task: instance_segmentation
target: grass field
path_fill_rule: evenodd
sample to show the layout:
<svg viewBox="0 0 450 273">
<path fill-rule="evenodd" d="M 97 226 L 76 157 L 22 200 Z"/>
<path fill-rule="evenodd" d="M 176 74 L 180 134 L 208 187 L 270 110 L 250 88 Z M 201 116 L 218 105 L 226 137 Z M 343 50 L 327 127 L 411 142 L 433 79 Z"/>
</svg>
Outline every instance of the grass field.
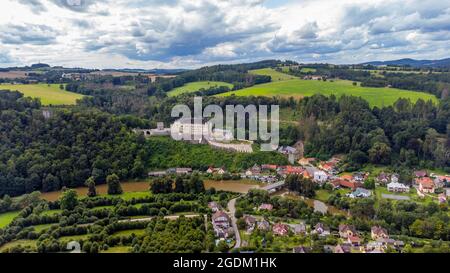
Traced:
<svg viewBox="0 0 450 273">
<path fill-rule="evenodd" d="M 132 249 L 128 246 L 114 246 L 116 247 L 111 247 L 106 250 L 100 252 L 103 253 L 130 253 Z"/>
<path fill-rule="evenodd" d="M 203 88 L 204 89 L 208 89 L 212 87 L 216 87 L 225 86 L 230 88 L 231 90 L 233 87 L 233 85 L 229 83 L 224 82 L 208 81 L 201 81 L 199 82 L 194 82 L 186 84 L 180 87 L 174 89 L 169 92 L 168 91 L 168 96 L 173 97 L 173 96 L 177 96 L 186 93 L 190 93 L 198 91 Z"/>
<path fill-rule="evenodd" d="M 145 233 L 145 229 L 133 229 L 129 230 L 125 230 L 116 232 L 112 235 L 123 236 L 129 236 L 133 234 L 137 236 L 146 234 Z"/>
<path fill-rule="evenodd" d="M 300 98 L 317 94 L 322 94 L 328 96 L 333 94 L 339 97 L 343 95 L 351 95 L 361 97 L 369 102 L 372 107 L 377 106 L 379 107 L 391 105 L 399 98 L 407 98 L 414 102 L 421 98 L 425 100 L 431 100 L 437 103 L 437 98 L 430 94 L 392 88 L 377 88 L 354 86 L 351 81 L 340 80 L 332 81 L 303 80 L 299 79 L 294 80 L 280 81 L 263 84 L 240 90 L 220 94 L 217 96 L 228 96 L 232 95 L 241 96 L 271 96 L 293 97 Z"/>
<path fill-rule="evenodd" d="M 0 253 L 6 250 L 11 248 L 20 246 L 26 248 L 30 248 L 35 249 L 36 247 L 36 240 L 18 240 L 16 241 L 10 242 L 5 244 L 0 247 Z"/>
<path fill-rule="evenodd" d="M 19 215 L 20 211 L 16 211 L 12 212 L 9 212 L 0 214 L 0 228 L 3 228 L 10 224 L 14 219 L 15 218 Z"/>
<path fill-rule="evenodd" d="M 252 74 L 268 76 L 270 76 L 272 80 L 272 82 L 276 82 L 289 80 L 296 79 L 296 77 L 283 73 L 277 71 L 271 68 L 265 68 L 263 69 L 254 70 L 248 71 Z"/>
<path fill-rule="evenodd" d="M 24 94 L 25 97 L 40 98 L 43 105 L 72 105 L 76 104 L 76 99 L 80 99 L 84 96 L 82 95 L 66 91 L 60 89 L 60 84 L 19 84 L 15 85 L 7 84 L 0 85 L 0 90 L 6 90 L 17 91 Z"/>
</svg>

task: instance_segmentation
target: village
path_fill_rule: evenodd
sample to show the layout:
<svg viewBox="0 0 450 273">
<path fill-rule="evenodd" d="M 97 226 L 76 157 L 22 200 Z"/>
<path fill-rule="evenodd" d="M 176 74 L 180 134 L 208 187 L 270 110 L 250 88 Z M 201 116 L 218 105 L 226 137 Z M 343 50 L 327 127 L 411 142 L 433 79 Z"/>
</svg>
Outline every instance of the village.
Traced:
<svg viewBox="0 0 450 273">
<path fill-rule="evenodd" d="M 420 202 L 434 202 L 442 204 L 447 203 L 447 199 L 450 193 L 450 175 L 439 175 L 422 170 L 418 170 L 411 173 L 412 180 L 408 183 L 400 182 L 400 174 L 384 172 L 372 173 L 361 171 L 351 173 L 339 172 L 340 157 L 334 157 L 327 161 L 319 161 L 313 158 L 298 158 L 294 156 L 295 164 L 279 166 L 269 164 L 255 165 L 240 173 L 230 173 L 223 167 L 212 166 L 202 172 L 191 168 L 174 168 L 162 171 L 149 172 L 149 176 L 156 177 L 174 174 L 182 175 L 197 172 L 204 176 L 224 181 L 245 179 L 255 181 L 261 185 L 259 189 L 266 192 L 271 196 L 291 194 L 286 188 L 285 179 L 291 175 L 298 175 L 313 181 L 319 191 L 323 193 L 330 193 L 338 191 L 345 194 L 347 198 L 354 199 L 379 198 L 399 201 L 408 200 Z M 247 242 L 242 238 L 251 235 L 255 230 L 272 233 L 276 238 L 295 235 L 324 239 L 331 237 L 337 244 L 324 246 L 324 252 L 339 253 L 383 253 L 389 251 L 401 252 L 405 242 L 390 237 L 387 230 L 379 226 L 372 226 L 370 234 L 366 234 L 355 229 L 353 225 L 340 224 L 338 230 L 333 231 L 323 223 L 318 223 L 314 225 L 307 225 L 303 222 L 289 223 L 271 219 L 260 212 L 273 210 L 273 205 L 264 203 L 255 208 L 256 215 L 242 215 L 235 217 L 236 208 L 229 205 L 225 209 L 215 202 L 210 202 L 208 206 L 212 213 L 211 222 L 217 239 L 216 244 L 223 240 L 231 247 L 237 248 L 246 246 Z M 277 151 L 287 156 L 291 161 L 297 150 L 292 147 L 282 147 Z M 300 245 L 292 248 L 293 253 L 306 253 L 311 252 L 311 247 Z M 325 210 L 317 210 L 323 214 L 329 213 L 326 208 L 326 200 L 314 201 L 323 204 Z M 375 185 L 372 185 L 366 181 L 373 181 Z"/>
</svg>

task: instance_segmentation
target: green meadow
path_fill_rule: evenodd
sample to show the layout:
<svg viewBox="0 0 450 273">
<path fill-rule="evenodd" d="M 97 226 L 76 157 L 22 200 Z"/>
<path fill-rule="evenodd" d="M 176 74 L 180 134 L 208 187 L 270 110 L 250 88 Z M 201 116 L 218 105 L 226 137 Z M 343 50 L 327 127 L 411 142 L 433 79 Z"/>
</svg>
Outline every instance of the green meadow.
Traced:
<svg viewBox="0 0 450 273">
<path fill-rule="evenodd" d="M 277 71 L 271 68 L 264 68 L 262 69 L 252 70 L 248 73 L 259 75 L 270 76 L 272 80 L 272 82 L 286 81 L 287 80 L 297 79 L 297 77 L 293 76 L 283 73 Z"/>
<path fill-rule="evenodd" d="M 168 96 L 172 96 L 171 97 L 180 95 L 186 93 L 190 93 L 198 91 L 203 88 L 204 89 L 208 89 L 212 87 L 216 87 L 225 86 L 230 88 L 231 90 L 233 87 L 233 85 L 229 83 L 224 82 L 210 81 L 201 81 L 199 82 L 194 82 L 186 84 L 180 87 L 174 89 L 169 92 L 168 91 Z"/>
<path fill-rule="evenodd" d="M 437 98 L 433 95 L 425 93 L 391 88 L 382 88 L 362 87 L 358 85 L 354 86 L 352 82 L 343 80 L 326 81 L 293 79 L 295 80 L 278 81 L 254 86 L 248 88 L 229 92 L 217 95 L 220 96 L 228 96 L 232 95 L 241 96 L 270 96 L 293 97 L 300 98 L 314 95 L 315 94 L 322 94 L 326 96 L 334 95 L 338 97 L 345 95 L 357 96 L 367 100 L 372 107 L 377 106 L 379 107 L 392 105 L 398 98 L 406 98 L 414 102 L 419 99 L 430 100 L 437 102 Z"/>
<path fill-rule="evenodd" d="M 21 93 L 26 97 L 39 98 L 43 105 L 72 105 L 76 104 L 76 100 L 81 99 L 83 95 L 66 91 L 60 89 L 60 84 L 18 84 L 0 84 L 0 90 L 6 90 L 17 91 Z"/>
<path fill-rule="evenodd" d="M 3 228 L 10 224 L 14 219 L 15 218 L 19 215 L 20 211 L 16 211 L 12 212 L 9 212 L 0 214 L 0 228 Z"/>
</svg>

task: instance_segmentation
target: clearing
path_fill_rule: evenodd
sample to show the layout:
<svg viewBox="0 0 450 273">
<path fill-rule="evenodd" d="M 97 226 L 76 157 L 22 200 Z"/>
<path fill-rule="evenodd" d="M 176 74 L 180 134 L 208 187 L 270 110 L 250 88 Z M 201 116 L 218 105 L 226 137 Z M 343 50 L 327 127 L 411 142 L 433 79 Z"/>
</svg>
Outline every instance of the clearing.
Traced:
<svg viewBox="0 0 450 273">
<path fill-rule="evenodd" d="M 19 215 L 20 211 L 15 211 L 11 212 L 8 212 L 0 214 L 0 228 L 3 228 L 10 224 L 14 219 L 15 218 Z"/>
<path fill-rule="evenodd" d="M 297 79 L 297 77 L 293 76 L 283 73 L 277 71 L 271 68 L 263 68 L 265 69 L 261 69 L 253 70 L 249 71 L 249 73 L 259 75 L 270 76 L 272 80 L 272 82 L 286 81 L 287 80 Z"/>
<path fill-rule="evenodd" d="M 83 98 L 83 95 L 66 91 L 60 89 L 60 84 L 0 84 L 0 90 L 6 90 L 17 91 L 21 93 L 26 97 L 39 98 L 41 101 L 42 105 L 72 105 L 76 104 L 76 100 Z"/>
<path fill-rule="evenodd" d="M 200 82 L 196 82 L 188 83 L 180 87 L 174 89 L 169 92 L 168 91 L 168 96 L 171 97 L 180 95 L 186 93 L 190 93 L 199 91 L 201 89 L 208 89 L 212 87 L 218 87 L 223 86 L 227 87 L 231 89 L 233 88 L 233 85 L 229 83 L 224 82 L 212 81 L 198 81 Z"/>
</svg>

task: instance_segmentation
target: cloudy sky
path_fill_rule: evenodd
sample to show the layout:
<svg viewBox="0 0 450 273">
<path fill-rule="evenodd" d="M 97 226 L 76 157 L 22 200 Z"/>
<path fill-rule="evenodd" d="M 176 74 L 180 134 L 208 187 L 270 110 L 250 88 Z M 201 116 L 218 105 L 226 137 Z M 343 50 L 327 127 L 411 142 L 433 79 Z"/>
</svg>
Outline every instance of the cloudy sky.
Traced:
<svg viewBox="0 0 450 273">
<path fill-rule="evenodd" d="M 209 64 L 245 62 L 270 58 L 285 59 L 307 62 L 355 63 L 374 60 L 386 60 L 407 57 L 429 59 L 450 57 L 450 2 L 445 0 L 226 0 L 0 0 L 0 66 L 25 65 L 39 61 L 55 65 L 101 68 L 171 68 L 178 67 L 191 68 Z"/>
</svg>

